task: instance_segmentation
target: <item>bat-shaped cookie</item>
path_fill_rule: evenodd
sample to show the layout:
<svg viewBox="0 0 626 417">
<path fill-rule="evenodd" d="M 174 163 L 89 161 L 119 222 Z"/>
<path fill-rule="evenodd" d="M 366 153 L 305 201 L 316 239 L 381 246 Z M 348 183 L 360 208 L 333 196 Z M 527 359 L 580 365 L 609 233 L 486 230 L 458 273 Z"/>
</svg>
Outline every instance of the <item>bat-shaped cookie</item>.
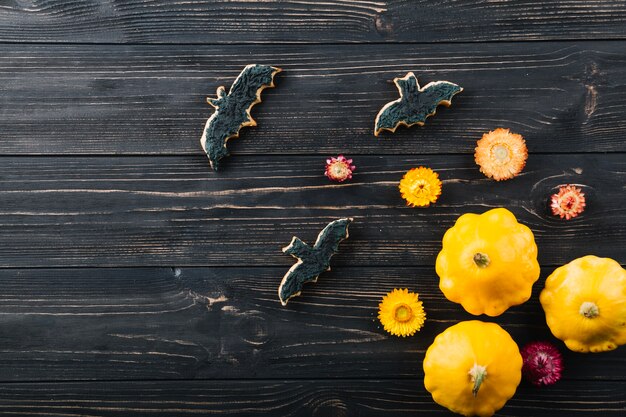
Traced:
<svg viewBox="0 0 626 417">
<path fill-rule="evenodd" d="M 400 93 L 400 98 L 394 101 L 387 103 L 379 112 L 376 118 L 374 133 L 376 137 L 383 130 L 395 131 L 399 125 L 412 126 L 416 124 L 421 126 L 424 125 L 426 118 L 435 114 L 436 108 L 440 103 L 450 107 L 452 97 L 463 90 L 459 85 L 446 81 L 440 81 L 432 82 L 420 88 L 416 77 L 413 72 L 409 72 L 404 78 L 395 78 L 394 81 Z"/>
<path fill-rule="evenodd" d="M 219 160 L 228 155 L 226 144 L 230 138 L 238 137 L 241 128 L 247 126 L 256 126 L 255 120 L 251 117 L 250 110 L 256 104 L 261 102 L 260 96 L 263 89 L 270 87 L 274 87 L 273 78 L 282 69 L 271 66 L 252 64 L 246 66 L 236 79 L 227 94 L 224 86 L 220 86 L 217 90 L 217 98 L 207 98 L 208 103 L 217 109 L 207 121 L 200 142 L 209 159 L 212 169 L 217 170 Z"/>
<path fill-rule="evenodd" d="M 330 259 L 334 254 L 338 252 L 339 243 L 348 237 L 348 226 L 352 222 L 353 218 L 342 218 L 329 223 L 319 234 L 313 247 L 311 247 L 298 238 L 294 236 L 290 244 L 282 249 L 284 253 L 289 254 L 298 259 L 297 263 L 292 266 L 283 278 L 278 290 L 278 294 L 283 307 L 293 297 L 300 295 L 304 284 L 310 282 L 316 282 L 318 277 L 322 272 L 330 270 Z"/>
</svg>

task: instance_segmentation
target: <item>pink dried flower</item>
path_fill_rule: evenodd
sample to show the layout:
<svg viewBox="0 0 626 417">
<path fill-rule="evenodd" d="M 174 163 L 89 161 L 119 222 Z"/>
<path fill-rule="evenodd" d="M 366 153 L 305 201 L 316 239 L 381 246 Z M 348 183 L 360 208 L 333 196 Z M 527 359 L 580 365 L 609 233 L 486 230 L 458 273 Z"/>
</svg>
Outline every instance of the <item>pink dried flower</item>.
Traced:
<svg viewBox="0 0 626 417">
<path fill-rule="evenodd" d="M 578 188 L 573 185 L 566 185 L 559 188 L 559 192 L 551 196 L 551 208 L 554 215 L 569 220 L 576 217 L 584 211 L 586 205 L 585 196 L 581 189 Z"/>
<path fill-rule="evenodd" d="M 527 344 L 522 348 L 521 353 L 523 360 L 523 366 L 522 370 L 523 374 L 527 380 L 537 386 L 554 384 L 561 378 L 562 366 L 562 356 L 556 347 L 552 344 L 548 342 L 537 341 Z"/>
<path fill-rule="evenodd" d="M 353 161 L 352 159 L 347 159 L 342 155 L 341 155 L 326 160 L 326 166 L 325 175 L 330 179 L 334 181 L 341 182 L 352 178 L 352 173 L 356 167 L 352 165 Z"/>
</svg>

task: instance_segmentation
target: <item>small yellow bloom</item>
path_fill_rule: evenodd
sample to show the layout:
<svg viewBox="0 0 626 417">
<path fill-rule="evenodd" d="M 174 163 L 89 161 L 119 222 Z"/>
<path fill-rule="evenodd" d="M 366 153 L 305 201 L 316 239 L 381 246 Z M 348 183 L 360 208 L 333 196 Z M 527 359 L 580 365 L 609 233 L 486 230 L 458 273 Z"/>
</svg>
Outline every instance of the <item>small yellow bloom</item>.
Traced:
<svg viewBox="0 0 626 417">
<path fill-rule="evenodd" d="M 527 148 L 522 135 L 511 133 L 509 129 L 498 128 L 484 135 L 477 143 L 475 150 L 475 161 L 480 167 L 480 171 L 488 177 L 492 178 L 498 181 L 510 179 L 514 177 L 520 173 L 524 167 L 528 156 Z"/>
<path fill-rule="evenodd" d="M 393 335 L 405 337 L 413 335 L 415 332 L 420 330 L 424 323 L 426 316 L 422 302 L 418 300 L 418 293 L 408 292 L 408 289 L 395 289 L 383 297 L 379 307 L 378 318 L 386 331 Z"/>
<path fill-rule="evenodd" d="M 399 187 L 402 197 L 407 201 L 407 205 L 417 207 L 425 207 L 436 201 L 441 193 L 441 188 L 442 184 L 439 179 L 438 174 L 429 168 L 423 167 L 418 167 L 410 170 L 406 173 L 400 182 Z"/>
</svg>

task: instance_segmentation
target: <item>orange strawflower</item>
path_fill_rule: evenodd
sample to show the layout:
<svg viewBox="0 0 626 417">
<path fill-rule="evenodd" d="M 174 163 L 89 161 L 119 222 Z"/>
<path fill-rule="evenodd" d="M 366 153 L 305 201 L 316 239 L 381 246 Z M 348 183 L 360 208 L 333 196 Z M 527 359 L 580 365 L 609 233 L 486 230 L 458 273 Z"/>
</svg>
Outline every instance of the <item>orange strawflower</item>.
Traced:
<svg viewBox="0 0 626 417">
<path fill-rule="evenodd" d="M 510 179 L 514 177 L 520 173 L 524 167 L 528 156 L 527 148 L 523 138 L 520 134 L 511 133 L 509 129 L 498 128 L 484 135 L 477 143 L 475 150 L 475 161 L 480 167 L 480 171 L 488 177 L 492 178 L 498 181 Z"/>
</svg>

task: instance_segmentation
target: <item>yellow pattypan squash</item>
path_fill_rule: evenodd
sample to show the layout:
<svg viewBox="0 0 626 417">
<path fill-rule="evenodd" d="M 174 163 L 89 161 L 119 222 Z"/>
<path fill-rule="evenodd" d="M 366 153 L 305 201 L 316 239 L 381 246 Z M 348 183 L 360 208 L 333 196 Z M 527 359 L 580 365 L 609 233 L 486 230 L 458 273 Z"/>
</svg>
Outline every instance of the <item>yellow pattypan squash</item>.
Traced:
<svg viewBox="0 0 626 417">
<path fill-rule="evenodd" d="M 474 320 L 461 322 L 448 328 L 436 337 L 433 343 L 427 350 L 423 364 L 425 376 L 424 381 L 425 387 L 432 395 L 434 401 L 454 412 L 468 416 L 488 417 L 504 406 L 507 400 L 513 396 L 521 380 L 523 360 L 516 343 L 506 331 L 496 324 Z"/>
<path fill-rule="evenodd" d="M 616 260 L 589 255 L 577 259 L 556 269 L 546 280 L 545 289 L 541 292 L 540 300 L 546 315 L 546 321 L 553 335 L 563 341 L 569 349 L 579 352 L 598 352 L 611 350 L 622 344 L 626 344 L 626 271 Z"/>
<path fill-rule="evenodd" d="M 448 300 L 461 304 L 465 310 L 474 315 L 486 314 L 490 316 L 500 315 L 511 306 L 521 304 L 530 298 L 533 283 L 539 278 L 540 268 L 537 259 L 537 249 L 532 231 L 526 226 L 518 223 L 514 215 L 505 208 L 495 208 L 480 215 L 468 213 L 459 217 L 454 226 L 447 231 L 443 238 L 443 246 L 436 260 L 436 271 L 440 279 L 440 289 Z"/>
</svg>

